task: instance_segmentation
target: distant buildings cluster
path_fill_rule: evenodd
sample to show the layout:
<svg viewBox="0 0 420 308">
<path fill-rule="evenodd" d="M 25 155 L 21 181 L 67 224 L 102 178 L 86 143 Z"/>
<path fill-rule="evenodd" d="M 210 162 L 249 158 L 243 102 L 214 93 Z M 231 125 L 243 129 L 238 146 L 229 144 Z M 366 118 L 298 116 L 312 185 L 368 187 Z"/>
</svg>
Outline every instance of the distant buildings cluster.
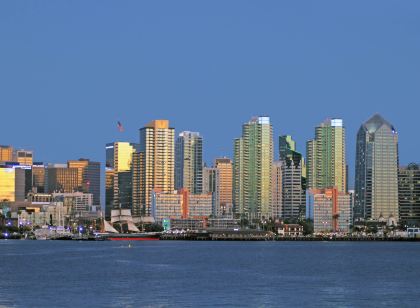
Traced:
<svg viewBox="0 0 420 308">
<path fill-rule="evenodd" d="M 101 167 L 99 162 L 93 162 L 88 159 L 70 160 L 65 164 L 57 164 L 37 162 L 33 161 L 33 152 L 26 150 L 17 150 L 10 146 L 0 145 L 0 210 L 3 216 L 14 219 L 21 225 L 33 225 L 56 224 L 66 215 L 67 223 L 80 217 L 96 219 L 100 214 L 100 192 L 101 186 L 100 181 Z"/>
<path fill-rule="evenodd" d="M 354 190 L 349 190 L 345 124 L 342 119 L 327 119 L 315 127 L 314 138 L 306 142 L 306 156 L 299 152 L 291 135 L 278 136 L 278 157 L 274 157 L 274 143 L 273 128 L 269 117 L 263 116 L 255 117 L 242 125 L 242 135 L 233 141 L 233 159 L 225 157 L 215 158 L 213 166 L 207 166 L 203 161 L 204 138 L 197 132 L 186 131 L 176 134 L 167 120 L 155 120 L 140 128 L 138 143 L 117 141 L 106 144 L 105 181 L 105 217 L 110 219 L 112 209 L 130 209 L 133 216 L 153 218 L 156 223 L 163 223 L 167 219 L 235 219 L 247 224 L 268 219 L 285 221 L 295 223 L 312 220 L 315 232 L 349 232 L 355 225 L 370 222 L 375 222 L 390 226 L 407 226 L 420 225 L 420 170 L 418 165 L 399 166 L 398 147 L 398 133 L 391 123 L 376 114 L 360 126 L 357 136 Z M 8 146 L 0 146 L 0 200 L 17 201 L 28 200 L 28 195 L 79 192 L 92 195 L 92 204 L 99 205 L 100 195 L 100 164 L 84 159 L 69 162 L 64 165 L 36 163 L 32 161 L 32 151 L 14 150 Z"/>
</svg>

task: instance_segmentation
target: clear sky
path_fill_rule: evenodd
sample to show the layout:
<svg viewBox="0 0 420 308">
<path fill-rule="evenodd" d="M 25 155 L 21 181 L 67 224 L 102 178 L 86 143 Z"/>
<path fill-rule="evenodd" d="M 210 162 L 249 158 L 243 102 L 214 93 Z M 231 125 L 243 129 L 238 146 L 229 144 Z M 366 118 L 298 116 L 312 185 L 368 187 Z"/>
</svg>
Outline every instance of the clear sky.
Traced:
<svg viewBox="0 0 420 308">
<path fill-rule="evenodd" d="M 354 172 L 355 140 L 358 127 L 374 113 L 379 112 L 397 128 L 400 138 L 400 163 L 420 161 L 419 114 L 420 106 L 420 1 L 412 1 L 122 1 L 0 1 L 0 143 L 34 150 L 36 161 L 60 162 L 81 157 L 104 161 L 104 144 L 118 139 L 138 142 L 138 129 L 152 119 L 169 119 L 178 132 L 184 130 L 199 131 L 205 138 L 204 149 L 206 162 L 210 162 L 217 156 L 232 155 L 233 139 L 241 134 L 241 124 L 255 115 L 270 115 L 276 138 L 281 133 L 295 136 L 300 151 L 304 152 L 306 140 L 313 137 L 314 126 L 328 117 L 342 117 L 347 128 L 347 154 L 352 180 Z M 125 133 L 118 133 L 116 122 L 121 121 L 125 128 Z"/>
</svg>

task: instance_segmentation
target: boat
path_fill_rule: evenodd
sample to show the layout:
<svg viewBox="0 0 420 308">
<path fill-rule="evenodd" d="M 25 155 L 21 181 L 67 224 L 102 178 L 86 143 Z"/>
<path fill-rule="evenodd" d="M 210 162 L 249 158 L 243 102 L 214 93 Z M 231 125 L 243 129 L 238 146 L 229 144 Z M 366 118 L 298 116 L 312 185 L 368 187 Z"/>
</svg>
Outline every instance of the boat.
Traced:
<svg viewBox="0 0 420 308">
<path fill-rule="evenodd" d="M 103 240 L 118 241 L 146 241 L 159 240 L 160 238 L 160 233 L 154 232 L 145 232 L 143 233 L 123 233 L 113 234 L 109 233 L 105 234 L 104 233 L 100 234 L 97 234 L 98 241 L 99 240 Z"/>
<path fill-rule="evenodd" d="M 124 241 L 141 241 L 160 240 L 160 232 L 141 232 L 135 225 L 132 218 L 130 209 L 123 209 L 119 208 L 121 209 L 111 210 L 111 223 L 103 219 L 103 232 L 94 233 L 97 240 Z M 118 231 L 113 225 L 120 226 Z"/>
</svg>

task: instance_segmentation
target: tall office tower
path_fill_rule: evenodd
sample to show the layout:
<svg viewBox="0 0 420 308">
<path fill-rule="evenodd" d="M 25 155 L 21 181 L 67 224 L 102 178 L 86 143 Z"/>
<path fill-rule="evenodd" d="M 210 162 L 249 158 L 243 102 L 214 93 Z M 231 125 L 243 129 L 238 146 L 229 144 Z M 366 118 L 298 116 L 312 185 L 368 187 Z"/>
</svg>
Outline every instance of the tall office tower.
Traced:
<svg viewBox="0 0 420 308">
<path fill-rule="evenodd" d="M 315 139 L 307 142 L 307 167 L 309 188 L 314 189 L 320 189 L 336 187 L 339 192 L 346 192 L 346 162 L 345 139 L 345 130 L 342 119 L 328 119 L 315 128 Z"/>
<path fill-rule="evenodd" d="M 128 142 L 115 142 L 106 144 L 106 190 L 105 215 L 108 220 L 111 214 L 111 210 L 116 208 L 131 209 L 132 207 L 132 162 L 133 154 L 135 151 L 135 145 Z"/>
<path fill-rule="evenodd" d="M 22 165 L 32 165 L 33 163 L 33 151 L 23 150 L 15 150 L 13 154 L 13 161 L 17 162 Z"/>
<path fill-rule="evenodd" d="M 407 166 L 401 167 L 399 169 L 398 179 L 399 185 L 398 184 L 399 204 L 399 215 L 402 226 L 403 225 L 420 227 L 420 165 L 412 163 Z"/>
<path fill-rule="evenodd" d="M 396 224 L 398 217 L 398 135 L 394 127 L 388 122 L 382 118 L 379 114 L 376 114 L 361 126 L 357 134 L 356 149 L 355 197 L 355 218 L 359 218 L 379 220 L 387 220 L 389 224 Z"/>
<path fill-rule="evenodd" d="M 25 173 L 23 169 L 16 168 L 10 167 L 6 167 L 0 166 L 0 201 L 7 201 L 11 202 L 20 201 L 25 201 Z"/>
<path fill-rule="evenodd" d="M 100 162 L 94 162 L 87 159 L 80 158 L 79 160 L 71 160 L 67 162 L 68 168 L 76 168 L 78 171 L 78 191 L 86 193 L 91 193 L 93 196 L 93 205 L 100 205 Z"/>
<path fill-rule="evenodd" d="M 218 192 L 220 204 L 220 210 L 219 214 L 231 214 L 233 209 L 233 199 L 232 201 L 233 193 L 233 182 L 232 184 L 233 176 L 233 164 L 231 159 L 225 157 L 223 158 L 217 158 L 215 161 L 215 167 L 218 171 L 219 181 L 219 192 Z"/>
<path fill-rule="evenodd" d="M 61 192 L 62 193 L 72 193 L 78 190 L 78 170 L 75 168 L 68 168 L 66 164 L 49 164 L 46 169 L 46 189 L 47 193 Z"/>
<path fill-rule="evenodd" d="M 271 213 L 271 217 L 282 217 L 282 200 L 283 196 L 282 189 L 283 191 L 282 174 L 282 161 L 274 161 L 272 167 L 272 190 Z"/>
<path fill-rule="evenodd" d="M 296 143 L 290 135 L 279 136 L 279 156 L 282 163 L 282 208 L 281 217 L 285 219 L 298 220 L 305 218 L 306 194 L 306 180 L 303 174 L 305 163 L 301 153 L 296 151 Z"/>
<path fill-rule="evenodd" d="M 11 146 L 4 145 L 0 145 L 0 162 L 9 162 L 13 160 L 13 147 Z"/>
<path fill-rule="evenodd" d="M 164 192 L 172 192 L 174 188 L 174 128 L 169 127 L 169 120 L 156 120 L 151 122 L 144 127 L 140 129 L 140 152 L 144 152 L 144 160 L 143 164 L 144 168 L 144 180 L 142 184 L 142 192 L 143 196 L 142 205 L 147 216 L 150 216 L 151 212 L 151 194 L 152 190 Z"/>
<path fill-rule="evenodd" d="M 220 198 L 220 172 L 217 168 L 213 167 L 214 168 L 208 167 L 203 167 L 203 193 L 207 194 L 212 193 L 212 214 L 215 216 L 221 215 Z"/>
<path fill-rule="evenodd" d="M 202 138 L 198 132 L 193 132 L 185 131 L 180 133 L 176 140 L 175 147 L 175 188 L 178 189 L 184 188 L 194 194 L 199 194 L 202 192 L 203 170 L 203 142 Z"/>
<path fill-rule="evenodd" d="M 271 197 L 271 177 L 273 157 L 273 149 L 272 128 L 269 117 L 255 117 L 243 125 L 241 138 L 235 139 L 234 154 L 234 195 L 235 207 L 241 215 L 249 219 L 255 219 L 270 216 Z"/>
<path fill-rule="evenodd" d="M 282 208 L 281 217 L 285 219 L 298 220 L 305 219 L 306 193 L 305 180 L 302 176 L 302 157 L 299 155 L 295 155 L 282 161 Z"/>
<path fill-rule="evenodd" d="M 40 162 L 34 162 L 32 166 L 32 191 L 36 193 L 45 193 L 46 189 L 45 188 L 45 173 L 46 175 L 44 163 Z"/>
</svg>

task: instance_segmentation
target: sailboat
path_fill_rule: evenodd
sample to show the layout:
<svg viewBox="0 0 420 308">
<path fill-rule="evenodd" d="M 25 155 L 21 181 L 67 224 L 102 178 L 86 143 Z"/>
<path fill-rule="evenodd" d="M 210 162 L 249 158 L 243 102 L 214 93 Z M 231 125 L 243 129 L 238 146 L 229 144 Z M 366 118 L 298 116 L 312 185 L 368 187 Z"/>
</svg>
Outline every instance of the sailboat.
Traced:
<svg viewBox="0 0 420 308">
<path fill-rule="evenodd" d="M 103 224 L 103 232 L 95 234 L 98 239 L 115 241 L 118 240 L 126 240 L 130 241 L 134 240 L 138 241 L 143 240 L 159 240 L 160 234 L 156 232 L 141 232 L 134 224 L 130 209 L 123 209 L 119 208 L 111 211 L 111 221 L 109 222 L 102 218 Z M 113 226 L 118 226 L 118 230 Z"/>
</svg>

